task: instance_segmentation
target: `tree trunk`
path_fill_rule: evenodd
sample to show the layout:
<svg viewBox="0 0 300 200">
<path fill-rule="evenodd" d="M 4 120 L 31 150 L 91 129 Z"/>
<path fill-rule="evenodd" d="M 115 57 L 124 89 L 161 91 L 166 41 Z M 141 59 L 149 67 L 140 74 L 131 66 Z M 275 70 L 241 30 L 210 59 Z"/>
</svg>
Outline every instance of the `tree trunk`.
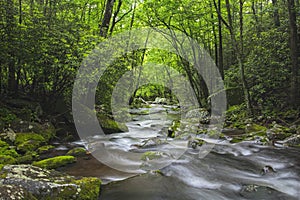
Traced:
<svg viewBox="0 0 300 200">
<path fill-rule="evenodd" d="M 114 28 L 117 22 L 117 17 L 123 2 L 121 1 L 123 0 L 119 0 L 118 3 L 117 9 L 115 11 L 113 15 L 113 18 L 111 27 L 109 31 L 109 34 L 112 35 Z"/>
<path fill-rule="evenodd" d="M 252 107 L 250 95 L 247 83 L 245 76 L 245 71 L 243 61 L 244 63 L 243 42 L 243 0 L 239 0 L 239 27 L 240 27 L 239 31 L 240 39 L 239 37 L 239 42 L 237 41 L 236 36 L 233 25 L 233 22 L 231 14 L 231 6 L 229 2 L 229 0 L 226 0 L 226 5 L 228 20 L 227 28 L 229 29 L 230 34 L 233 45 L 234 50 L 236 54 L 238 63 L 243 90 L 244 94 L 244 100 L 246 104 L 248 113 L 251 116 L 253 114 L 252 109 Z"/>
<path fill-rule="evenodd" d="M 221 74 L 223 81 L 224 79 L 224 72 L 223 55 L 223 41 L 222 28 L 222 24 L 221 15 L 218 15 L 218 30 L 219 42 L 218 53 L 219 57 L 218 62 L 218 67 Z M 218 12 L 221 13 L 221 0 L 218 0 Z"/>
<path fill-rule="evenodd" d="M 261 24 L 258 18 L 256 9 L 256 5 L 257 5 L 255 0 L 252 0 L 252 3 L 251 7 L 255 22 L 255 26 L 257 30 L 257 34 L 259 38 L 260 37 L 262 28 L 261 25 Z"/>
<path fill-rule="evenodd" d="M 298 67 L 298 47 L 297 49 L 298 39 L 297 31 L 296 16 L 295 4 L 294 0 L 288 0 L 288 10 L 289 16 L 290 36 L 290 52 L 292 68 L 291 69 L 291 89 L 290 93 L 291 103 L 296 109 L 299 103 L 298 96 L 299 98 L 299 92 L 297 87 Z"/>
<path fill-rule="evenodd" d="M 14 44 L 13 40 L 13 32 L 15 24 L 14 17 L 14 4 L 12 0 L 7 0 L 6 16 L 7 21 L 6 32 L 7 38 L 7 42 L 12 45 L 13 44 Z M 10 92 L 14 92 L 16 88 L 16 80 L 15 75 L 16 71 L 15 66 L 15 54 L 12 46 L 9 48 L 8 57 L 9 55 L 8 68 L 8 89 Z"/>
<path fill-rule="evenodd" d="M 239 0 L 239 20 L 240 34 L 239 32 L 240 38 L 240 42 L 239 40 L 240 48 L 238 53 L 238 60 L 240 71 L 241 77 L 244 93 L 246 104 L 247 106 L 248 112 L 251 116 L 253 114 L 251 101 L 250 94 L 246 78 L 245 78 L 244 59 L 244 48 L 243 29 L 243 6 L 244 2 L 243 0 Z"/>
<path fill-rule="evenodd" d="M 116 1 L 112 0 L 107 0 L 106 5 L 104 16 L 102 22 L 100 26 L 100 36 L 104 37 L 105 39 L 107 36 L 107 35 L 111 19 L 112 15 L 112 14 L 114 3 Z"/>
<path fill-rule="evenodd" d="M 275 27 L 279 27 L 280 25 L 280 21 L 278 9 L 277 0 L 272 0 L 273 7 L 274 11 L 273 10 L 274 23 Z"/>
</svg>

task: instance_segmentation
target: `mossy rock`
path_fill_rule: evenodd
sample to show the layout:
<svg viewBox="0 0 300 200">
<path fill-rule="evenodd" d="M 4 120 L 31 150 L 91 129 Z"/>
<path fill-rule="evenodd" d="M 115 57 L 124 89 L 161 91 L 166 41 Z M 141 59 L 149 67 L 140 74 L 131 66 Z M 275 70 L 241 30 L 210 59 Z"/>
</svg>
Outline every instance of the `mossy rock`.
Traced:
<svg viewBox="0 0 300 200">
<path fill-rule="evenodd" d="M 32 194 L 36 199 L 47 200 L 53 199 L 54 200 L 87 200 L 98 199 L 100 191 L 101 180 L 97 178 L 90 178 L 88 177 L 80 179 L 58 172 L 54 170 L 50 170 L 44 169 L 30 165 L 7 165 L 2 168 L 0 172 L 0 176 L 2 179 L 2 184 L 7 185 L 11 185 L 17 187 L 24 188 L 25 191 Z M 28 200 L 32 200 L 29 197 Z"/>
<path fill-rule="evenodd" d="M 21 151 L 22 152 L 26 152 L 35 150 L 39 147 L 46 142 L 45 138 L 42 136 L 38 134 L 34 133 L 19 133 L 16 135 L 15 144 L 17 146 L 17 150 Z"/>
<path fill-rule="evenodd" d="M 28 164 L 32 163 L 33 159 L 34 159 L 32 155 L 28 154 L 23 156 L 22 156 L 17 159 L 17 163 L 20 164 Z"/>
<path fill-rule="evenodd" d="M 26 154 L 17 158 L 17 163 L 20 164 L 30 164 L 35 160 L 39 158 L 39 156 L 37 152 L 33 151 L 31 152 L 26 152 Z"/>
<path fill-rule="evenodd" d="M 32 194 L 23 188 L 19 186 L 11 185 L 0 185 L 0 195 L 1 199 L 4 199 L 3 197 L 8 197 L 6 198 L 5 199 L 10 199 L 27 200 L 38 200 Z"/>
<path fill-rule="evenodd" d="M 274 122 L 272 125 L 272 127 L 268 130 L 267 131 L 267 135 L 269 139 L 274 140 L 283 140 L 293 135 L 293 131 L 289 128 L 278 124 Z"/>
<path fill-rule="evenodd" d="M 7 143 L 1 140 L 0 141 L 0 164 L 12 164 L 16 163 L 16 158 L 20 157 L 19 156 L 19 154 L 14 150 L 16 149 L 11 148 Z"/>
<path fill-rule="evenodd" d="M 246 133 L 251 133 L 256 135 L 261 134 L 265 135 L 265 134 L 267 130 L 267 128 L 263 126 L 257 124 L 251 123 L 253 124 L 247 124 L 246 127 Z"/>
<path fill-rule="evenodd" d="M 78 184 L 80 187 L 80 191 L 78 199 L 81 200 L 87 200 L 98 199 L 99 197 L 101 181 L 99 178 L 90 177 L 92 178 L 86 177 L 79 180 L 74 181 L 74 183 Z"/>
<path fill-rule="evenodd" d="M 33 122 L 27 121 L 17 120 L 13 122 L 12 127 L 15 132 L 22 133 L 35 133 L 40 135 L 44 137 L 45 141 L 49 141 L 50 139 L 54 138 L 56 134 L 56 130 L 54 126 L 50 123 L 41 124 Z"/>
<path fill-rule="evenodd" d="M 82 156 L 86 155 L 87 152 L 85 148 L 81 147 L 76 147 L 68 151 L 66 155 L 77 156 Z"/>
<path fill-rule="evenodd" d="M 300 147 L 300 134 L 295 134 L 287 138 L 283 141 L 281 142 L 284 144 L 288 146 L 299 147 Z"/>
<path fill-rule="evenodd" d="M 53 145 L 45 145 L 47 146 L 42 146 L 37 149 L 37 151 L 39 154 L 43 154 L 47 153 L 55 148 Z"/>
<path fill-rule="evenodd" d="M 0 164 L 15 164 L 16 163 L 16 159 L 13 157 L 9 155 L 0 155 Z"/>
<path fill-rule="evenodd" d="M 9 147 L 1 147 L 0 150 L 0 155 L 8 155 L 14 157 L 14 158 L 19 157 L 19 154 L 14 150 L 16 149 L 12 149 Z"/>
<path fill-rule="evenodd" d="M 9 145 L 4 141 L 0 140 L 0 148 L 9 147 Z"/>
<path fill-rule="evenodd" d="M 98 119 L 101 126 L 105 134 L 117 133 L 124 132 L 128 132 L 128 128 L 124 123 L 120 123 L 115 121 L 104 115 L 100 114 L 99 116 L 98 114 Z"/>
<path fill-rule="evenodd" d="M 76 158 L 73 156 L 58 156 L 56 157 L 50 158 L 35 162 L 33 162 L 33 165 L 39 167 L 49 169 L 55 169 L 66 165 L 69 164 L 76 162 Z"/>
</svg>

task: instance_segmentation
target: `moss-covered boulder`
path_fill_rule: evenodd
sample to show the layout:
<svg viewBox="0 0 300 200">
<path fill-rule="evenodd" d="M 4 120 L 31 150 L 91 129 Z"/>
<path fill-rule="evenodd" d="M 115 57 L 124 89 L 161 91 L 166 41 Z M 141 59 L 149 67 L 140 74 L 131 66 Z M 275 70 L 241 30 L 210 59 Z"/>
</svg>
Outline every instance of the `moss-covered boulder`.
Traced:
<svg viewBox="0 0 300 200">
<path fill-rule="evenodd" d="M 19 154 L 17 153 L 13 147 L 9 146 L 9 144 L 1 140 L 0 141 L 0 164 L 12 164 L 16 163 L 16 158 L 20 157 L 19 156 Z"/>
<path fill-rule="evenodd" d="M 27 152 L 23 155 L 17 158 L 17 163 L 20 164 L 30 164 L 35 160 L 39 158 L 39 154 L 37 152 L 33 151 L 28 151 L 30 152 Z"/>
<path fill-rule="evenodd" d="M 14 132 L 21 133 L 27 133 L 29 132 L 38 134 L 44 137 L 45 140 L 48 141 L 54 137 L 55 137 L 56 133 L 56 129 L 55 128 L 52 124 L 47 122 L 47 123 L 42 124 L 34 122 L 19 120 L 15 120 L 12 124 L 11 126 Z"/>
<path fill-rule="evenodd" d="M 19 133 L 16 135 L 15 144 L 17 146 L 17 150 L 21 151 L 22 152 L 34 151 L 35 150 L 41 146 L 45 143 L 46 143 L 46 141 L 44 137 L 38 134 L 34 133 Z"/>
<path fill-rule="evenodd" d="M 83 156 L 87 154 L 87 152 L 85 148 L 81 147 L 76 147 L 68 151 L 66 155 L 77 156 Z"/>
<path fill-rule="evenodd" d="M 49 200 L 49 199 L 56 200 L 63 200 L 67 199 L 76 200 L 95 200 L 99 198 L 100 188 L 101 183 L 100 179 L 96 178 L 92 178 L 86 177 L 87 178 L 78 179 L 72 176 L 68 176 L 59 172 L 52 170 L 51 171 L 30 165 L 7 165 L 2 168 L 0 174 L 2 185 L 13 187 L 15 191 L 23 190 L 19 199 L 25 199 L 32 200 L 30 199 Z M 5 187 L 2 191 L 0 187 L 1 197 L 6 197 L 3 195 L 7 195 L 10 193 Z M 23 194 L 28 194 L 32 195 L 27 198 Z"/>
<path fill-rule="evenodd" d="M 263 126 L 253 123 L 249 124 L 247 124 L 245 129 L 246 133 L 256 135 L 265 135 L 267 130 L 267 128 Z"/>
<path fill-rule="evenodd" d="M 33 162 L 33 165 L 39 167 L 49 169 L 55 169 L 66 165 L 69 164 L 76 162 L 76 158 L 73 156 L 58 156 L 56 157 L 50 158 L 39 161 Z"/>
<path fill-rule="evenodd" d="M 99 178 L 93 178 L 95 177 L 88 178 L 90 177 L 84 177 L 84 178 L 74 181 L 73 182 L 79 186 L 80 190 L 79 194 L 78 195 L 78 199 L 83 200 L 87 200 L 98 199 L 100 191 L 100 188 L 101 182 Z"/>
<path fill-rule="evenodd" d="M 44 145 L 46 146 L 42 146 L 37 149 L 37 153 L 42 154 L 48 153 L 49 152 L 55 148 L 55 146 L 51 145 Z"/>
<path fill-rule="evenodd" d="M 109 134 L 113 133 L 128 132 L 128 128 L 124 123 L 120 123 L 115 121 L 107 116 L 102 114 L 100 114 L 97 116 L 100 124 L 104 132 L 104 133 Z"/>
<path fill-rule="evenodd" d="M 15 164 L 16 163 L 16 159 L 13 157 L 9 155 L 0 155 L 0 164 Z"/>
</svg>

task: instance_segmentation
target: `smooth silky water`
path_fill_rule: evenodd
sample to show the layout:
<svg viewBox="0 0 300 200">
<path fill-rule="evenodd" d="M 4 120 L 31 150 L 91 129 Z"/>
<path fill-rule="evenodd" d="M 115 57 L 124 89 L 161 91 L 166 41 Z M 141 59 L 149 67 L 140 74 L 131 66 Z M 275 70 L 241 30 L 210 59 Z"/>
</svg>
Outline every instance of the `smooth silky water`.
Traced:
<svg viewBox="0 0 300 200">
<path fill-rule="evenodd" d="M 295 148 L 282 148 L 258 145 L 253 142 L 243 142 L 235 144 L 231 144 L 227 141 L 218 140 L 209 154 L 203 158 L 199 158 L 199 154 L 192 149 L 188 149 L 179 159 L 173 160 L 173 163 L 161 169 L 159 173 L 153 171 L 141 170 L 136 170 L 131 173 L 123 172 L 116 170 L 104 165 L 95 159 L 86 160 L 81 158 L 76 164 L 64 170 L 71 175 L 84 176 L 99 176 L 103 181 L 101 195 L 99 199 L 104 200 L 192 200 L 208 199 L 210 200 L 221 199 L 251 199 L 255 200 L 272 199 L 276 200 L 285 199 L 300 199 L 300 150 Z M 142 151 L 165 151 L 168 146 L 164 145 L 157 145 L 150 139 L 157 138 L 161 140 L 166 140 L 166 132 L 161 130 L 171 125 L 174 116 L 174 112 L 169 116 L 173 109 L 155 105 L 150 110 L 150 115 L 134 115 L 133 120 L 127 123 L 129 130 L 127 133 L 118 133 L 105 136 L 95 136 L 95 141 L 92 146 L 96 152 L 98 144 L 105 144 L 105 147 L 112 150 L 128 152 L 140 151 L 137 146 L 143 144 L 147 141 L 147 146 Z M 123 166 L 136 165 L 130 158 L 128 160 L 123 158 L 118 161 Z M 271 171 L 264 174 L 261 170 L 266 166 L 271 166 L 276 172 Z M 139 109 L 132 112 L 138 113 Z"/>
</svg>

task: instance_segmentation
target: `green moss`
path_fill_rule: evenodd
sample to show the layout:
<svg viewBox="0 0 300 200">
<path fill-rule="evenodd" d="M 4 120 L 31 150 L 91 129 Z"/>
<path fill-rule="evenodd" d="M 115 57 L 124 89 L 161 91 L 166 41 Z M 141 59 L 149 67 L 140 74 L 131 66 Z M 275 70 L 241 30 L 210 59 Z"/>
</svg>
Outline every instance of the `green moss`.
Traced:
<svg viewBox="0 0 300 200">
<path fill-rule="evenodd" d="M 78 190 L 76 186 L 74 185 L 67 185 L 69 186 L 65 186 L 62 188 L 55 188 L 57 189 L 53 191 L 52 194 L 49 195 L 50 196 L 45 199 L 49 200 L 47 199 L 51 200 L 52 199 L 56 200 L 60 200 L 75 199 L 73 198 L 78 196 L 75 195 L 78 194 Z M 54 192 L 55 195 L 53 195 Z M 79 198 L 75 198 L 77 199 Z"/>
<path fill-rule="evenodd" d="M 16 149 L 10 148 L 9 144 L 8 144 L 5 142 L 1 140 L 0 141 L 0 155 L 7 156 L 9 156 L 15 158 L 19 157 L 19 154 L 14 150 Z"/>
<path fill-rule="evenodd" d="M 267 130 L 267 128 L 263 126 L 256 124 L 252 123 L 254 124 L 247 124 L 246 127 L 246 133 L 249 133 L 257 135 L 265 135 L 265 134 Z"/>
<path fill-rule="evenodd" d="M 107 134 L 122 132 L 128 131 L 128 127 L 123 123 L 119 123 L 115 121 L 104 115 L 100 114 L 99 116 L 98 114 L 98 119 L 101 126 L 104 132 Z"/>
<path fill-rule="evenodd" d="M 98 199 L 99 197 L 101 181 L 99 178 L 91 177 L 86 177 L 75 181 L 75 184 L 78 184 L 80 187 L 80 191 L 78 199 L 81 200 L 87 200 Z"/>
<path fill-rule="evenodd" d="M 226 112 L 226 126 L 234 128 L 243 129 L 246 127 L 245 120 L 247 117 L 247 110 L 245 105 L 243 104 L 239 104 L 241 105 L 236 105 L 229 107 L 227 111 Z"/>
<path fill-rule="evenodd" d="M 31 151 L 33 152 L 26 152 L 26 154 L 18 158 L 17 159 L 17 163 L 20 164 L 30 164 L 40 156 L 35 152 Z"/>
<path fill-rule="evenodd" d="M 17 158 L 15 157 L 19 157 L 19 154 L 14 150 L 16 149 L 9 149 L 5 147 L 4 148 L 0 148 L 0 155 L 7 155 Z"/>
<path fill-rule="evenodd" d="M 46 153 L 55 148 L 53 145 L 45 145 L 47 146 L 42 146 L 37 149 L 37 151 L 39 154 L 43 154 Z"/>
<path fill-rule="evenodd" d="M 18 133 L 16 136 L 15 145 L 16 145 L 18 150 L 22 152 L 32 151 L 36 149 L 46 142 L 45 138 L 42 136 L 38 134 L 34 133 Z"/>
<path fill-rule="evenodd" d="M 58 156 L 56 157 L 50 158 L 35 162 L 33 162 L 33 165 L 39 167 L 49 169 L 55 169 L 64 166 L 68 164 L 70 164 L 76 161 L 76 158 L 73 156 Z"/>
<path fill-rule="evenodd" d="M 235 137 L 231 139 L 230 142 L 231 143 L 236 143 L 244 141 L 246 139 L 243 137 Z"/>
<path fill-rule="evenodd" d="M 41 133 L 42 136 L 48 141 L 53 138 L 54 138 L 56 134 L 56 130 L 54 126 L 50 124 L 47 124 L 47 126 Z"/>
<path fill-rule="evenodd" d="M 175 120 L 171 123 L 173 124 L 169 127 L 168 132 L 168 137 L 174 138 L 176 134 L 175 134 L 177 130 L 180 126 L 181 123 L 179 122 L 181 121 Z"/>
<path fill-rule="evenodd" d="M 85 148 L 81 147 L 77 147 L 73 149 L 72 149 L 69 151 L 68 151 L 66 155 L 79 156 L 81 156 L 86 155 L 86 151 L 87 152 Z"/>
<path fill-rule="evenodd" d="M 27 191 L 23 188 L 20 186 L 14 185 L 8 184 L 10 185 L 2 184 L 0 186 L 0 195 L 2 198 L 1 199 L 14 199 L 31 200 L 37 200 L 31 193 Z M 7 197 L 5 198 L 3 198 L 3 197 Z"/>
<path fill-rule="evenodd" d="M 0 141 L 0 148 L 4 147 L 8 147 L 9 145 L 5 142 L 1 140 Z"/>
<path fill-rule="evenodd" d="M 16 159 L 13 157 L 9 155 L 0 155 L 0 164 L 15 164 L 16 163 Z"/>
</svg>

